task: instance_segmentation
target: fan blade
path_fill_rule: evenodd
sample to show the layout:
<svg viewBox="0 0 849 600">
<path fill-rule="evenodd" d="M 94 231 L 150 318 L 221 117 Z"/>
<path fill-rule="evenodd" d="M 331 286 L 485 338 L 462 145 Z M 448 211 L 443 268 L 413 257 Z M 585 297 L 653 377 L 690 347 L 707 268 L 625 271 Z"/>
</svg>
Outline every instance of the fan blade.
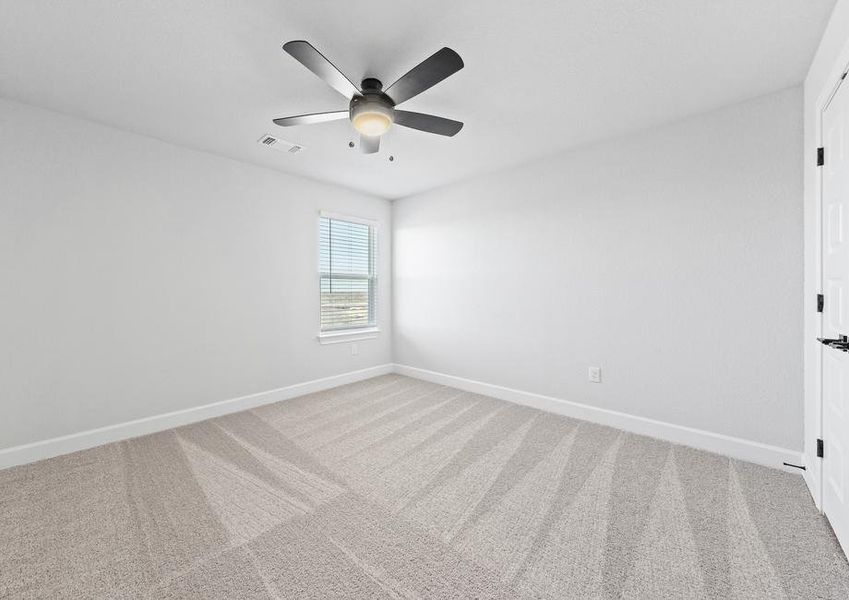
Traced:
<svg viewBox="0 0 849 600">
<path fill-rule="evenodd" d="M 420 113 L 400 110 L 396 110 L 394 122 L 395 124 L 427 132 L 445 136 L 453 136 L 459 132 L 463 127 L 463 123 L 458 121 L 436 116 Z"/>
<path fill-rule="evenodd" d="M 408 72 L 391 85 L 385 92 L 397 105 L 417 95 L 435 85 L 449 76 L 463 68 L 464 64 L 460 56 L 453 50 L 446 47 L 433 54 Z"/>
<path fill-rule="evenodd" d="M 349 111 L 336 111 L 330 112 L 308 114 L 274 119 L 273 122 L 278 125 L 285 127 L 299 125 L 304 125 L 342 119 L 349 117 Z"/>
<path fill-rule="evenodd" d="M 306 41 L 299 40 L 287 42 L 283 45 L 283 49 L 321 79 L 350 100 L 361 91 L 344 75 L 322 54 Z"/>
<path fill-rule="evenodd" d="M 380 136 L 369 136 L 361 135 L 360 140 L 360 148 L 363 154 L 370 154 L 377 153 L 379 149 L 380 141 Z"/>
</svg>

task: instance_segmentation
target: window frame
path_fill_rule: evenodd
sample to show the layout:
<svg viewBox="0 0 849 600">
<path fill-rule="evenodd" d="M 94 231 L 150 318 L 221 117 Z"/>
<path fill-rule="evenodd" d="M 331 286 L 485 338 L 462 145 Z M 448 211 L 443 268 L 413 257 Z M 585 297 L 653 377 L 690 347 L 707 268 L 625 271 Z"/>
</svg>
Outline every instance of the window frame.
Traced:
<svg viewBox="0 0 849 600">
<path fill-rule="evenodd" d="M 323 344 L 332 344 L 376 338 L 380 330 L 378 324 L 378 308 L 379 268 L 378 264 L 380 232 L 379 223 L 376 219 L 365 218 L 331 211 L 321 210 L 316 221 L 316 277 L 318 292 L 318 340 Z M 372 248 L 373 255 L 369 260 L 372 271 L 368 277 L 369 283 L 369 293 L 373 295 L 373 307 L 374 313 L 373 324 L 345 329 L 327 330 L 322 330 L 321 289 L 322 274 L 321 269 L 321 222 L 322 218 L 365 225 L 371 229 L 374 238 Z"/>
</svg>

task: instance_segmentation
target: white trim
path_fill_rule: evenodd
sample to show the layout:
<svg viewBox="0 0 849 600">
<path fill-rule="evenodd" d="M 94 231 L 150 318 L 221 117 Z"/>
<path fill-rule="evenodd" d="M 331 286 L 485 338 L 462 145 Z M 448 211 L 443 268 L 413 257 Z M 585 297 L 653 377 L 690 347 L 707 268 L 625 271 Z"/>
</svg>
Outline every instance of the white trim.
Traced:
<svg viewBox="0 0 849 600">
<path fill-rule="evenodd" d="M 386 364 L 196 407 L 153 416 L 0 450 L 0 469 L 6 468 L 173 428 L 347 384 L 392 372 L 437 383 L 566 416 L 613 427 L 627 431 L 730 456 L 739 459 L 785 470 L 798 474 L 799 470 L 782 467 L 783 462 L 803 464 L 800 452 L 733 437 L 591 406 L 579 403 L 399 364 Z M 804 479 L 811 485 L 808 471 Z"/>
<path fill-rule="evenodd" d="M 377 326 L 357 329 L 336 331 L 324 332 L 320 332 L 317 337 L 321 344 L 333 344 L 373 339 L 377 338 L 377 334 L 381 332 Z"/>
<path fill-rule="evenodd" d="M 348 214 L 323 210 L 319 210 L 319 216 L 322 217 L 334 220 L 344 221 L 366 225 L 376 229 L 379 227 L 379 221 L 376 219 L 364 218 L 352 216 Z"/>
<path fill-rule="evenodd" d="M 464 378 L 399 364 L 395 364 L 393 369 L 396 373 L 477 393 L 542 410 L 676 443 L 799 474 L 799 469 L 784 467 L 782 462 L 803 465 L 801 452 L 725 435 L 595 407 L 588 405 Z"/>
<path fill-rule="evenodd" d="M 385 364 L 377 366 L 305 382 L 245 396 L 99 428 L 41 441 L 0 450 L 0 469 L 28 463 L 101 445 L 169 429 L 205 420 L 320 391 L 393 372 L 393 364 Z"/>
</svg>

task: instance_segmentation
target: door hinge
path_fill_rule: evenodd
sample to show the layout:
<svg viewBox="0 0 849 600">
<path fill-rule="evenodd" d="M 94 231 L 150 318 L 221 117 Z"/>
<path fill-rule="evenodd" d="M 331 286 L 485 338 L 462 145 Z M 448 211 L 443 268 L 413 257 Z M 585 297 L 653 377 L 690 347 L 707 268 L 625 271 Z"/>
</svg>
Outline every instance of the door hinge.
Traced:
<svg viewBox="0 0 849 600">
<path fill-rule="evenodd" d="M 823 440 L 821 439 L 817 439 L 817 457 L 819 458 L 823 458 L 824 454 L 824 447 Z"/>
<path fill-rule="evenodd" d="M 817 150 L 817 166 L 823 166 L 824 164 L 824 147 L 819 147 Z"/>
<path fill-rule="evenodd" d="M 822 294 L 817 294 L 817 311 L 818 313 L 822 313 L 824 309 L 824 295 Z"/>
</svg>

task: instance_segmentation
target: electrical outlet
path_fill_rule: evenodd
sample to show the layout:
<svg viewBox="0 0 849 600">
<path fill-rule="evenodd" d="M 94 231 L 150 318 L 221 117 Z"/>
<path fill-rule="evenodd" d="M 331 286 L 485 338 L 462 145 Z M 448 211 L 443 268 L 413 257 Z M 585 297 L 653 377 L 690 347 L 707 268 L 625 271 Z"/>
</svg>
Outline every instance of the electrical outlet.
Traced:
<svg viewBox="0 0 849 600">
<path fill-rule="evenodd" d="M 352 343 L 351 346 L 351 355 L 353 356 L 357 356 L 358 354 L 358 347 L 356 343 Z"/>
<path fill-rule="evenodd" d="M 601 383 L 601 367 L 589 367 L 588 372 L 588 378 L 590 382 L 595 383 Z"/>
</svg>

